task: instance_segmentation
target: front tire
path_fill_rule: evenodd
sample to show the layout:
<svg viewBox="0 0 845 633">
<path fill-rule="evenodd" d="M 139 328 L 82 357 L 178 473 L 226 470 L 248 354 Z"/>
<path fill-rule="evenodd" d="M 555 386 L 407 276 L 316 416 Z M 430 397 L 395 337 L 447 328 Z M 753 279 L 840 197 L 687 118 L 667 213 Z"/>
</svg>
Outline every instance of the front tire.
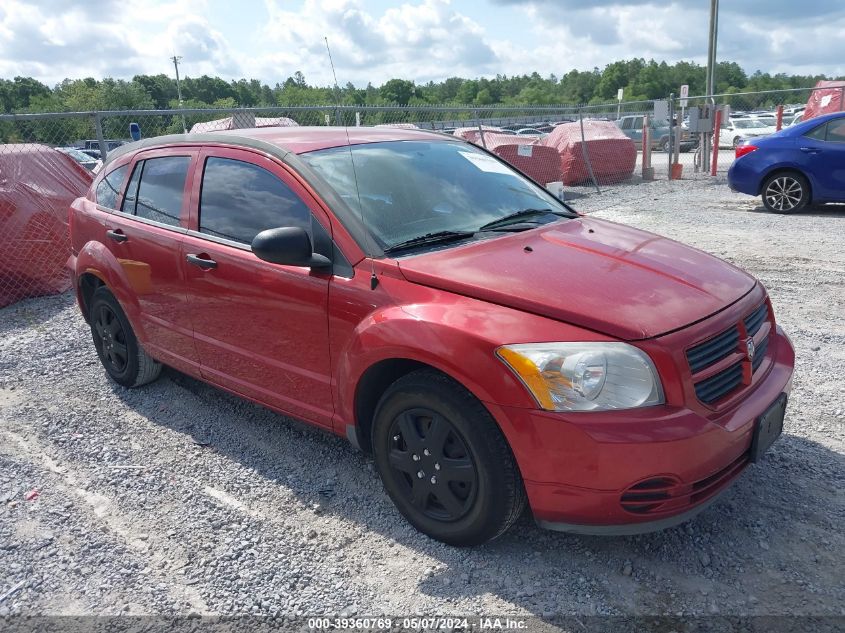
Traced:
<svg viewBox="0 0 845 633">
<path fill-rule="evenodd" d="M 804 176 L 796 172 L 782 172 L 770 175 L 762 185 L 762 200 L 766 209 L 772 212 L 784 214 L 796 212 L 804 208 L 810 202 L 810 195 L 809 184 Z"/>
<path fill-rule="evenodd" d="M 403 516 L 420 531 L 437 540 L 456 546 L 469 546 L 482 544 L 503 534 L 523 512 L 526 500 L 523 483 L 513 455 L 501 431 L 485 407 L 468 391 L 450 378 L 432 370 L 419 370 L 400 378 L 385 392 L 377 408 L 372 433 L 375 463 L 387 492 Z"/>
<path fill-rule="evenodd" d="M 122 308 L 112 293 L 105 286 L 101 286 L 93 293 L 89 311 L 89 320 L 94 344 L 101 362 L 109 376 L 117 383 L 128 388 L 139 386 L 154 381 L 161 373 L 162 365 L 147 354 L 140 345 Z"/>
</svg>

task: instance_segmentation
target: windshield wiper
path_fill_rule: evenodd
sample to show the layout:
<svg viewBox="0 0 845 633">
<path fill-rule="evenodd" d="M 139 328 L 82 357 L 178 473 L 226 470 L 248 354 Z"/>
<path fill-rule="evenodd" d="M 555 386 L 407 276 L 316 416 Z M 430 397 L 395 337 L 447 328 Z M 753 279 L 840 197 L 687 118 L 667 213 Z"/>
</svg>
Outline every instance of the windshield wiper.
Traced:
<svg viewBox="0 0 845 633">
<path fill-rule="evenodd" d="M 480 231 L 493 230 L 513 224 L 517 224 L 516 220 L 532 216 L 553 214 L 563 217 L 571 217 L 564 213 L 547 208 L 529 208 L 517 211 L 483 225 L 478 230 Z"/>
<path fill-rule="evenodd" d="M 473 231 L 453 231 L 448 230 L 433 232 L 406 240 L 390 246 L 390 247 L 383 249 L 385 253 L 389 253 L 408 248 L 429 244 L 450 242 L 471 237 L 476 233 Z"/>
</svg>

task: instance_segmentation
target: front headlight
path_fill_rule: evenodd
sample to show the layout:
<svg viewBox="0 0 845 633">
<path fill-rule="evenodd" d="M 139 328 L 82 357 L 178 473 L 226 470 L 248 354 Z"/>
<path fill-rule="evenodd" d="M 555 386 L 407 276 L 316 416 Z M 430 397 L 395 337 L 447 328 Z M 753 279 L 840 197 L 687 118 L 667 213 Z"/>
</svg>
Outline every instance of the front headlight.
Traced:
<svg viewBox="0 0 845 633">
<path fill-rule="evenodd" d="M 497 348 L 496 353 L 517 375 L 544 409 L 559 411 L 596 411 L 626 409 L 657 405 L 664 402 L 663 390 L 656 370 L 650 358 L 640 349 L 624 343 L 532 343 L 508 345 Z"/>
</svg>

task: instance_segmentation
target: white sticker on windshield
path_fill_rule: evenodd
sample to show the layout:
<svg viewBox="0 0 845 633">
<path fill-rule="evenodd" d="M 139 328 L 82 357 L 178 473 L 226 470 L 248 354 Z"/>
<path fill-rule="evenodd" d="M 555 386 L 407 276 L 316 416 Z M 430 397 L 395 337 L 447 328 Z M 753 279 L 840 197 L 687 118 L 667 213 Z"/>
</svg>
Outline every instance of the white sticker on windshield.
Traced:
<svg viewBox="0 0 845 633">
<path fill-rule="evenodd" d="M 481 171 L 492 173 L 500 173 L 510 175 L 514 173 L 505 165 L 490 156 L 484 154 L 467 152 L 460 151 L 459 153 L 470 162 L 474 164 Z"/>
<path fill-rule="evenodd" d="M 517 149 L 518 156 L 527 157 L 532 157 L 533 153 L 533 145 L 519 145 Z"/>
</svg>

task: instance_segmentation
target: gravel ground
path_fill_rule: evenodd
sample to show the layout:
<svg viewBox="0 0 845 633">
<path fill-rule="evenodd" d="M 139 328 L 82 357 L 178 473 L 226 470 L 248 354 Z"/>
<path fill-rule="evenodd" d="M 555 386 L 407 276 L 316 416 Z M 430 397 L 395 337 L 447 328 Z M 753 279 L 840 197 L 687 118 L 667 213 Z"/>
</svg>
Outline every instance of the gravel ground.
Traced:
<svg viewBox="0 0 845 633">
<path fill-rule="evenodd" d="M 100 367 L 86 327 L 69 294 L 25 301 L 0 311 L 0 614 L 501 614 L 551 616 L 602 614 L 786 614 L 845 615 L 843 581 L 845 502 L 845 420 L 843 399 L 845 268 L 845 213 L 833 208 L 785 218 L 761 212 L 755 200 L 729 192 L 724 184 L 695 180 L 622 187 L 575 201 L 579 209 L 688 242 L 748 269 L 768 287 L 780 322 L 792 336 L 799 358 L 784 435 L 760 464 L 750 467 L 722 500 L 686 525 L 655 534 L 614 538 L 581 537 L 540 530 L 526 517 L 502 539 L 478 549 L 456 549 L 432 541 L 408 527 L 383 492 L 370 460 L 345 443 L 171 371 L 149 387 L 128 391 L 111 384 Z"/>
</svg>

